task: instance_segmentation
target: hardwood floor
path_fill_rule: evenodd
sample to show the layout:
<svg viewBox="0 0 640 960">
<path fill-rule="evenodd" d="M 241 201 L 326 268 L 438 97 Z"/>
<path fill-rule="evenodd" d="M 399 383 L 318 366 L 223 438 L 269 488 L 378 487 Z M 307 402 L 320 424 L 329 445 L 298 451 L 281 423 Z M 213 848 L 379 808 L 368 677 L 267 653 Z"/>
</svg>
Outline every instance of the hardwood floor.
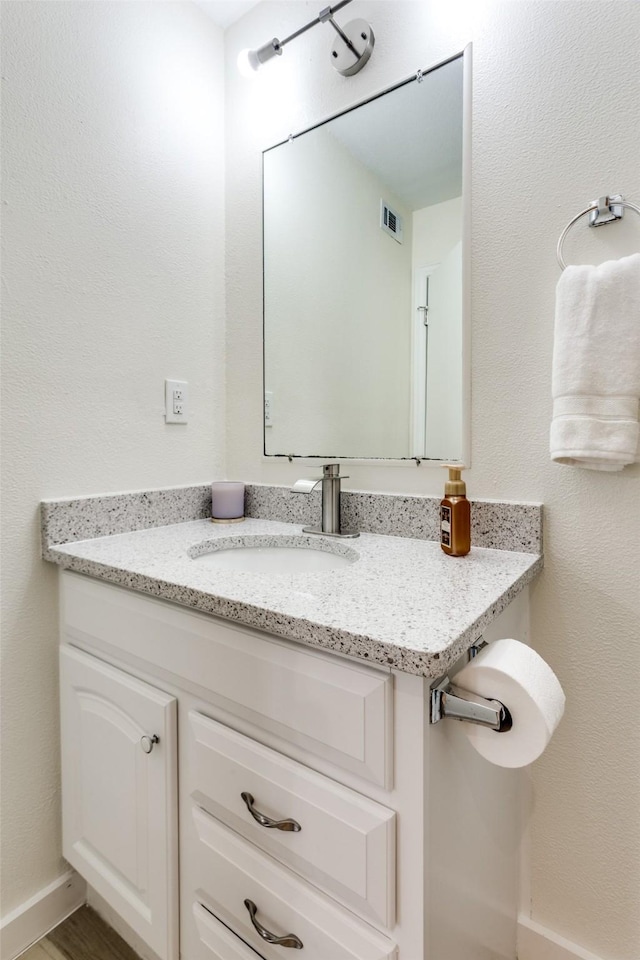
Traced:
<svg viewBox="0 0 640 960">
<path fill-rule="evenodd" d="M 21 954 L 19 960 L 67 960 L 67 957 L 62 954 L 47 938 L 45 938 L 28 949 L 25 953 Z"/>
<path fill-rule="evenodd" d="M 78 910 L 52 931 L 43 939 L 23 953 L 18 960 L 139 960 L 138 956 L 119 935 L 106 924 L 101 919 L 91 908 L 85 906 Z"/>
</svg>

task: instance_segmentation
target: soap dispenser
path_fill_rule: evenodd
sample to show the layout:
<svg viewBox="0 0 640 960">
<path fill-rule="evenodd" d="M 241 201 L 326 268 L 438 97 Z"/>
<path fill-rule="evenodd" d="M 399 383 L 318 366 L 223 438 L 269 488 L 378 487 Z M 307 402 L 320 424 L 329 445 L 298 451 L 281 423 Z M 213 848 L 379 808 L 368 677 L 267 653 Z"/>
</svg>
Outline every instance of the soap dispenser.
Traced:
<svg viewBox="0 0 640 960">
<path fill-rule="evenodd" d="M 471 528 L 470 517 L 470 504 L 466 497 L 466 484 L 461 478 L 461 472 L 465 468 L 461 465 L 448 465 L 444 467 L 449 470 L 449 478 L 445 484 L 445 495 L 440 505 L 440 536 L 442 550 L 450 556 L 463 556 L 469 553 Z"/>
</svg>

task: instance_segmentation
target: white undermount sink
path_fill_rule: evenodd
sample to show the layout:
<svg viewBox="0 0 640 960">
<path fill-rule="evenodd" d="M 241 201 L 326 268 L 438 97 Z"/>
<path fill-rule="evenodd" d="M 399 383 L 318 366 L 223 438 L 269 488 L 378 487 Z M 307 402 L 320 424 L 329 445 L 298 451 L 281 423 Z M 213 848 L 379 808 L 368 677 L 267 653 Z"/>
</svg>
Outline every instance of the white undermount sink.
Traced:
<svg viewBox="0 0 640 960">
<path fill-rule="evenodd" d="M 264 573 L 273 575 L 328 572 L 349 566 L 359 558 L 358 553 L 352 548 L 340 542 L 313 536 L 271 535 L 255 535 L 218 538 L 192 546 L 188 551 L 189 557 L 200 565 L 219 571 Z"/>
</svg>

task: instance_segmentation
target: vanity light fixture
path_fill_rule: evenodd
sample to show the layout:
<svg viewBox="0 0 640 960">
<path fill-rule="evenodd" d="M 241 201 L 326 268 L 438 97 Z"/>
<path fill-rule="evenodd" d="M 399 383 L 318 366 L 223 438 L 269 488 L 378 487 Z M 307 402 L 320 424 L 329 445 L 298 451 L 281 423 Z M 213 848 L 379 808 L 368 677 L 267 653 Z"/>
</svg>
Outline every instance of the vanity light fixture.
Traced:
<svg viewBox="0 0 640 960">
<path fill-rule="evenodd" d="M 276 56 L 280 56 L 285 45 L 319 23 L 330 23 L 337 34 L 330 56 L 332 65 L 342 76 L 352 76 L 361 70 L 369 60 L 375 41 L 373 31 L 369 23 L 363 19 L 354 19 L 341 28 L 332 17 L 335 13 L 352 1 L 343 0 L 320 11 L 319 16 L 282 40 L 275 38 L 255 50 L 244 49 L 238 56 L 238 68 L 243 75 L 252 77 L 264 63 Z"/>
</svg>

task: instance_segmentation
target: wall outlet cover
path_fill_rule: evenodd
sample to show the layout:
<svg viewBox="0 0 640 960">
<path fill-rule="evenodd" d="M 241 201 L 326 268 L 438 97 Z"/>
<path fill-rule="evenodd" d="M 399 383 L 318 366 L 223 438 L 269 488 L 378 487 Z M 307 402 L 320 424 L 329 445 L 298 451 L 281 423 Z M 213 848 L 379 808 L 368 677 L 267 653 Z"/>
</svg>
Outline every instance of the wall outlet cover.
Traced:
<svg viewBox="0 0 640 960">
<path fill-rule="evenodd" d="M 165 419 L 166 423 L 184 424 L 188 422 L 188 383 L 184 381 L 165 379 Z"/>
</svg>

